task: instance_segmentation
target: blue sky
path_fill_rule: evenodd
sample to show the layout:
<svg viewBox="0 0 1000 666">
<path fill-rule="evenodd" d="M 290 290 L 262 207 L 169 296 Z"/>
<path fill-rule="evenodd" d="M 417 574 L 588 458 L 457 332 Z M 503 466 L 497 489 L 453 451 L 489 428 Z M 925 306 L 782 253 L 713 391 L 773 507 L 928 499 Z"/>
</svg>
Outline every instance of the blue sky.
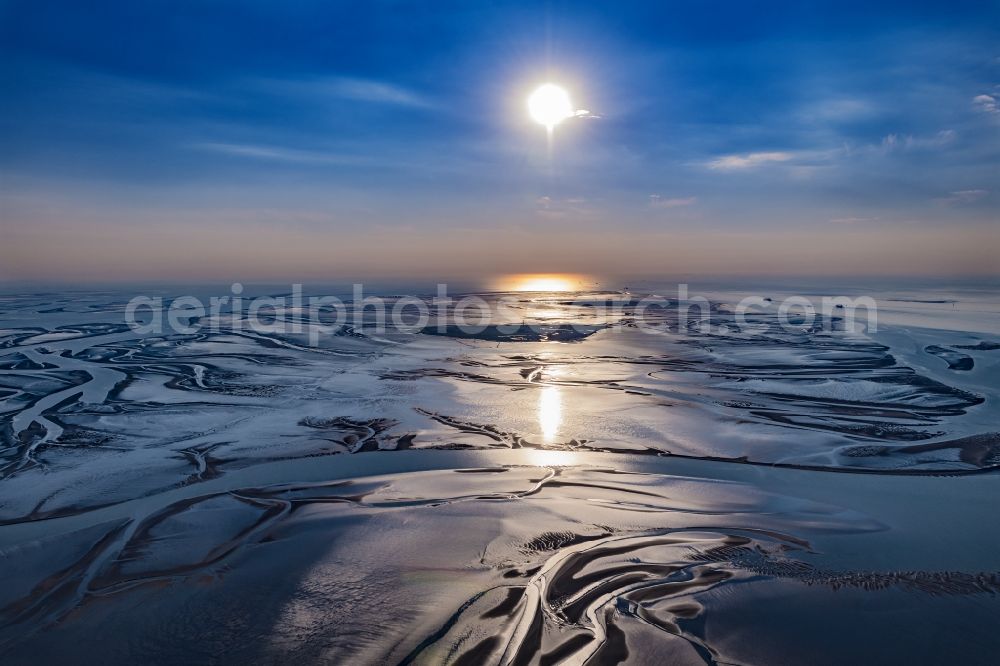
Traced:
<svg viewBox="0 0 1000 666">
<path fill-rule="evenodd" d="M 665 261 L 682 271 L 841 272 L 995 272 L 1000 184 L 1000 6 L 995 3 L 497 2 L 107 2 L 96 8 L 85 3 L 0 1 L 0 207 L 8 252 L 0 278 L 79 277 L 342 277 L 382 271 L 498 272 L 506 269 L 656 273 Z M 557 127 L 552 147 L 524 111 L 525 98 L 535 85 L 550 80 L 567 87 L 576 106 L 593 112 Z M 816 247 L 839 237 L 874 250 L 839 262 L 820 260 Z"/>
</svg>

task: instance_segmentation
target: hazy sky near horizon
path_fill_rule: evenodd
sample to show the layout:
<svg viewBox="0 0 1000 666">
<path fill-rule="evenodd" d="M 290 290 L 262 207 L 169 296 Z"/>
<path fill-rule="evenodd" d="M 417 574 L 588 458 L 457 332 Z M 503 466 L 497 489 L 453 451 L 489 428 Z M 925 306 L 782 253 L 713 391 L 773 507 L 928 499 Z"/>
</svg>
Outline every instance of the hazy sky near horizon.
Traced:
<svg viewBox="0 0 1000 666">
<path fill-rule="evenodd" d="M 363 279 L 383 276 L 443 279 L 520 271 L 650 275 L 663 274 L 996 275 L 1000 270 L 1000 4 L 976 2 L 546 2 L 124 2 L 0 2 L 0 280 L 240 280 Z M 524 110 L 527 94 L 545 80 L 561 84 L 591 117 L 572 118 L 556 128 L 552 146 Z"/>
</svg>

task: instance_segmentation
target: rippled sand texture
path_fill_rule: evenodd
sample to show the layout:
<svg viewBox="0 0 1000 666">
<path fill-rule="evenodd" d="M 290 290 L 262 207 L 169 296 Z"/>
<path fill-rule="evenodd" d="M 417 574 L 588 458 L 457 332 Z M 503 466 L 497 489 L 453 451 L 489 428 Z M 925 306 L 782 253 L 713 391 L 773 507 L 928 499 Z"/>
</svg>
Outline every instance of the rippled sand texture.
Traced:
<svg viewBox="0 0 1000 666">
<path fill-rule="evenodd" d="M 307 327 L 298 333 L 252 332 L 231 317 L 202 321 L 207 330 L 187 335 L 138 335 L 123 324 L 124 298 L 113 294 L 4 296 L 0 321 L 0 555 L 0 657 L 6 663 L 315 663 L 926 663 L 992 663 L 997 650 L 1000 533 L 994 513 L 1000 452 L 996 406 L 998 339 L 983 330 L 889 321 L 878 334 L 778 326 L 773 310 L 738 325 L 723 297 L 711 305 L 722 330 L 653 336 L 636 328 L 629 298 L 599 315 L 608 294 L 523 296 L 512 329 L 457 337 L 452 329 L 376 332 L 372 326 L 344 327 L 312 348 Z M 650 314 L 661 328 L 677 322 L 677 302 L 667 300 Z"/>
<path fill-rule="evenodd" d="M 91 642 L 86 659 L 96 663 L 286 663 L 290 661 L 381 663 L 739 663 L 883 661 L 919 660 L 927 649 L 969 663 L 988 663 L 1000 643 L 992 628 L 1000 618 L 1000 574 L 994 558 L 949 554 L 950 548 L 997 547 L 995 533 L 961 536 L 946 512 L 933 508 L 902 521 L 892 508 L 924 482 L 949 500 L 948 479 L 893 478 L 888 486 L 871 475 L 842 487 L 843 475 L 779 469 L 741 481 L 710 478 L 726 463 L 700 463 L 672 474 L 660 461 L 654 474 L 586 465 L 601 456 L 575 454 L 577 467 L 508 464 L 496 467 L 373 476 L 355 480 L 285 483 L 176 493 L 164 506 L 144 503 L 84 520 L 58 522 L 63 534 L 27 539 L 5 550 L 4 639 L 11 662 L 77 660 L 78 645 Z M 424 454 L 442 466 L 472 464 L 480 454 L 431 452 Z M 789 485 L 810 496 L 851 492 L 847 506 L 787 494 Z M 979 478 L 967 480 L 975 497 L 996 491 L 996 484 Z M 870 515 L 849 506 L 861 503 L 874 510 Z M 775 484 L 785 486 L 780 494 L 761 489 Z M 945 538 L 943 556 L 932 544 Z"/>
</svg>

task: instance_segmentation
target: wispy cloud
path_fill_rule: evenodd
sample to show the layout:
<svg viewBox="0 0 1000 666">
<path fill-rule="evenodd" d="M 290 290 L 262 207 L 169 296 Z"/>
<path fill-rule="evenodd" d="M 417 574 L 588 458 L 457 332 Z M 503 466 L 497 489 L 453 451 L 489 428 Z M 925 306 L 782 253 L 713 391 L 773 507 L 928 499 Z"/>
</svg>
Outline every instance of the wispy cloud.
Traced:
<svg viewBox="0 0 1000 666">
<path fill-rule="evenodd" d="M 691 206 L 697 202 L 697 197 L 673 198 L 664 198 L 658 194 L 653 194 L 649 196 L 650 206 L 653 208 L 663 208 L 665 209 Z"/>
<path fill-rule="evenodd" d="M 741 155 L 730 155 L 721 157 L 713 160 L 708 163 L 709 168 L 715 170 L 738 170 L 749 169 L 762 166 L 771 163 L 788 161 L 794 158 L 794 154 L 787 152 L 757 152 Z"/>
<path fill-rule="evenodd" d="M 548 196 L 540 196 L 535 201 L 536 213 L 541 217 L 551 219 L 562 219 L 571 216 L 577 219 L 593 215 L 595 211 L 590 207 L 587 199 L 577 197 L 561 199 L 554 199 Z"/>
<path fill-rule="evenodd" d="M 943 203 L 951 205 L 966 205 L 974 203 L 984 198 L 989 195 L 989 191 L 984 189 L 969 189 L 950 192 L 950 196 L 940 199 Z"/>
<path fill-rule="evenodd" d="M 893 133 L 884 137 L 882 141 L 882 149 L 886 152 L 915 149 L 927 149 L 943 147 L 953 142 L 958 134 L 953 130 L 947 129 L 930 136 L 901 135 Z"/>
<path fill-rule="evenodd" d="M 847 98 L 843 97 L 829 98 L 819 96 L 806 102 L 797 113 L 798 118 L 807 122 L 817 122 L 828 123 L 832 121 L 839 123 L 869 119 L 878 115 L 881 110 L 873 100 L 861 98 Z"/>
<path fill-rule="evenodd" d="M 431 99 L 423 94 L 389 81 L 356 77 L 332 76 L 330 77 L 294 79 L 257 79 L 249 82 L 248 86 L 266 94 L 305 96 L 314 101 L 326 99 L 333 99 L 412 108 L 431 108 L 435 106 Z"/>
<path fill-rule="evenodd" d="M 995 114 L 1000 114 L 1000 103 L 995 96 L 987 94 L 980 94 L 972 98 L 972 105 L 974 109 L 982 113 Z"/>
<path fill-rule="evenodd" d="M 219 153 L 239 157 L 266 160 L 313 164 L 358 164 L 366 161 L 363 157 L 341 154 L 317 152 L 263 145 L 210 142 L 192 144 L 195 149 Z"/>
<path fill-rule="evenodd" d="M 422 95 L 394 84 L 382 81 L 358 78 L 342 77 L 337 77 L 321 82 L 320 87 L 328 89 L 331 93 L 342 98 L 351 100 L 423 108 L 432 106 L 429 100 Z"/>
</svg>

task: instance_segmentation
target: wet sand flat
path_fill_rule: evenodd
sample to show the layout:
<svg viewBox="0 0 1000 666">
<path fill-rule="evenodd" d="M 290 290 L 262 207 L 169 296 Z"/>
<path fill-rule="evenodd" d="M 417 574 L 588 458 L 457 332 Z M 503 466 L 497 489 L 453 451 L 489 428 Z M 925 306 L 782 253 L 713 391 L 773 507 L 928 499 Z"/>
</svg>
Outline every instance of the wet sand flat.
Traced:
<svg viewBox="0 0 1000 666">
<path fill-rule="evenodd" d="M 779 328 L 766 308 L 741 329 L 724 294 L 712 299 L 713 314 L 727 325 L 707 334 L 694 328 L 658 335 L 636 329 L 628 308 L 595 311 L 604 294 L 524 296 L 511 335 L 455 335 L 353 326 L 310 346 L 304 333 L 245 330 L 230 318 L 189 334 L 138 334 L 121 325 L 121 297 L 99 294 L 67 298 L 27 295 L 5 297 L 0 326 L 0 554 L 0 653 L 5 663 L 498 663 L 992 663 L 998 644 L 1000 572 L 995 511 L 1000 445 L 995 403 L 1000 357 L 983 326 L 935 328 L 933 303 L 894 302 L 908 309 L 872 335 L 857 331 Z M 664 329 L 677 320 L 677 303 L 666 302 L 652 312 Z M 521 322 L 546 321 L 546 335 L 527 336 Z M 561 335 L 577 323 L 586 334 Z"/>
</svg>

